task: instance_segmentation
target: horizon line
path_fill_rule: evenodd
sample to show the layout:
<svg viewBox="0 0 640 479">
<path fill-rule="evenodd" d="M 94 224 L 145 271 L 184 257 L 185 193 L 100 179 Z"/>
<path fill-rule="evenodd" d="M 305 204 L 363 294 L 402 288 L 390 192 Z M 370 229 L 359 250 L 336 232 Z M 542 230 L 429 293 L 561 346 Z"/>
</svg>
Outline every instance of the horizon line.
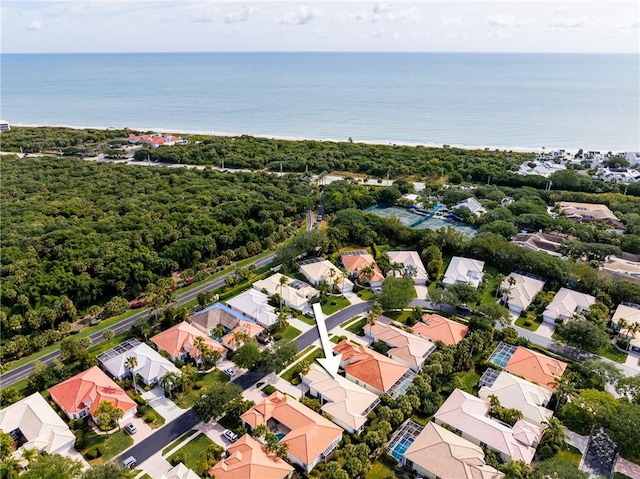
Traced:
<svg viewBox="0 0 640 479">
<path fill-rule="evenodd" d="M 459 54 L 516 55 L 522 54 L 531 55 L 638 55 L 639 52 L 630 51 L 626 52 L 587 52 L 565 51 L 554 52 L 540 51 L 459 51 L 427 50 L 423 51 L 407 50 L 267 50 L 209 51 L 186 51 L 80 51 L 76 52 L 72 51 L 40 52 L 0 52 L 0 55 L 71 55 L 77 54 L 80 55 L 93 54 L 97 55 L 130 54 L 243 54 Z"/>
</svg>

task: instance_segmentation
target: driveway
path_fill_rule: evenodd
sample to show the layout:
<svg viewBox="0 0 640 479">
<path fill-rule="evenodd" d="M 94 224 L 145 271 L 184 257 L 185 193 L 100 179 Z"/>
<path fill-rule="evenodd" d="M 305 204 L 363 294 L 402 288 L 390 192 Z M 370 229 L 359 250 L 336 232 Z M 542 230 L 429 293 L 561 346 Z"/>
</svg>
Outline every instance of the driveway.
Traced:
<svg viewBox="0 0 640 479">
<path fill-rule="evenodd" d="M 138 431 L 134 434 L 130 436 L 133 438 L 135 444 L 150 436 L 155 431 L 149 425 L 145 423 L 143 419 L 135 416 L 122 423 L 122 426 L 132 422 Z"/>
<path fill-rule="evenodd" d="M 147 403 L 163 417 L 167 423 L 184 414 L 187 411 L 180 408 L 169 399 L 165 397 L 163 388 L 161 386 L 157 386 L 149 391 L 143 393 L 142 397 L 149 402 Z"/>
<path fill-rule="evenodd" d="M 422 300 L 428 300 L 428 290 L 426 285 L 414 285 L 417 295 L 417 299 Z"/>
<path fill-rule="evenodd" d="M 540 324 L 540 325 L 536 331 L 536 333 L 547 338 L 552 339 L 552 335 L 555 329 L 555 324 L 551 324 L 544 322 Z"/>
<path fill-rule="evenodd" d="M 196 429 L 203 433 L 210 438 L 214 442 L 222 447 L 226 450 L 232 443 L 227 438 L 223 436 L 224 427 L 214 421 L 210 421 L 209 423 L 199 423 Z"/>
</svg>

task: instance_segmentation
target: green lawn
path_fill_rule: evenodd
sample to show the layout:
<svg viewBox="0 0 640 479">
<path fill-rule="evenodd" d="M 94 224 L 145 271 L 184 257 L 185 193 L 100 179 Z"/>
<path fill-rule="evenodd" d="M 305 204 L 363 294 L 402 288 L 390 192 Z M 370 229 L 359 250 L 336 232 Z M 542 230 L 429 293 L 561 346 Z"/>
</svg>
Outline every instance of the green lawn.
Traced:
<svg viewBox="0 0 640 479">
<path fill-rule="evenodd" d="M 613 479 L 632 479 L 632 478 L 624 474 L 619 472 L 615 472 L 613 476 Z"/>
<path fill-rule="evenodd" d="M 96 434 L 92 429 L 88 429 L 85 437 L 86 443 L 86 447 L 80 452 L 84 455 L 88 449 L 94 446 L 98 446 L 102 449 L 103 453 L 101 457 L 88 461 L 92 465 L 98 465 L 108 461 L 122 452 L 133 444 L 133 439 L 123 431 L 119 431 L 109 435 L 109 436 Z"/>
<path fill-rule="evenodd" d="M 310 352 L 314 347 L 315 346 L 311 345 L 307 347 L 302 351 L 296 355 L 296 358 L 299 359 L 301 358 Z"/>
<path fill-rule="evenodd" d="M 461 378 L 462 385 L 466 388 L 467 391 L 472 391 L 473 389 L 479 382 L 481 375 L 474 370 L 476 369 L 472 369 L 466 372 Z"/>
<path fill-rule="evenodd" d="M 166 454 L 196 432 L 196 429 L 191 429 L 185 433 L 177 439 L 173 441 L 170 445 L 166 447 L 162 450 L 162 455 L 164 456 Z"/>
<path fill-rule="evenodd" d="M 367 322 L 366 318 L 363 318 L 353 323 L 344 329 L 348 331 L 357 335 L 362 336 L 364 335 L 363 329 Z"/>
<path fill-rule="evenodd" d="M 498 285 L 498 281 L 492 277 L 484 286 L 482 291 L 482 295 L 480 304 L 485 304 L 494 303 L 498 300 L 495 296 L 495 289 Z"/>
<path fill-rule="evenodd" d="M 166 421 L 165 418 L 150 406 L 138 406 L 136 415 L 144 420 L 144 416 L 149 413 L 153 413 L 155 416 L 155 420 L 149 423 L 145 419 L 145 423 L 149 425 L 153 429 L 158 428 L 165 424 Z"/>
<path fill-rule="evenodd" d="M 296 318 L 305 323 L 309 325 L 314 326 L 316 325 L 316 322 L 314 318 L 310 318 L 303 314 L 296 314 Z"/>
<path fill-rule="evenodd" d="M 174 393 L 173 401 L 181 408 L 186 409 L 191 408 L 205 391 L 206 387 L 218 383 L 227 382 L 231 379 L 221 371 L 217 369 L 204 375 L 199 375 L 196 380 L 204 383 L 203 389 L 197 390 L 193 389 L 180 398 L 180 393 Z"/>
<path fill-rule="evenodd" d="M 216 444 L 204 434 L 200 434 L 168 458 L 169 463 L 177 454 L 181 454 L 185 457 L 183 462 L 187 467 L 195 471 L 197 471 L 202 458 L 202 453 L 207 450 L 208 447 L 214 445 L 222 450 L 222 448 Z"/>
<path fill-rule="evenodd" d="M 363 301 L 370 301 L 375 300 L 377 296 L 373 291 L 366 289 L 362 289 L 356 293 Z"/>
<path fill-rule="evenodd" d="M 324 355 L 322 348 L 316 347 L 313 352 L 307 355 L 302 361 L 313 363 L 317 357 L 323 357 Z M 293 376 L 296 369 L 295 363 L 294 365 L 281 374 L 280 377 L 288 382 L 292 382 Z"/>
<path fill-rule="evenodd" d="M 596 351 L 596 355 L 597 354 L 603 357 L 611 360 L 618 363 L 625 363 L 628 355 L 628 353 L 622 352 L 616 348 L 610 343 L 606 347 Z"/>
<path fill-rule="evenodd" d="M 301 334 L 301 331 L 294 327 L 290 325 L 289 324 L 282 334 L 282 338 L 278 341 L 284 341 L 284 342 L 293 340 L 294 339 Z"/>
<path fill-rule="evenodd" d="M 525 317 L 520 316 L 516 319 L 515 324 L 515 325 L 533 332 L 537 330 L 539 327 L 541 323 L 537 321 L 536 322 L 534 317 L 529 315 Z M 524 323 L 526 319 L 532 320 L 532 324 L 530 326 L 526 326 Z"/>
<path fill-rule="evenodd" d="M 575 464 L 577 466 L 579 465 L 582 457 L 582 455 L 578 449 L 572 446 L 565 444 L 565 447 L 558 451 L 557 456 L 568 462 Z"/>
<path fill-rule="evenodd" d="M 384 312 L 384 315 L 396 321 L 404 324 L 413 311 L 409 310 L 407 311 L 392 311 Z"/>
<path fill-rule="evenodd" d="M 396 461 L 392 457 L 385 453 L 380 456 L 378 460 L 373 463 L 371 468 L 369 472 L 365 475 L 365 479 L 386 479 L 390 477 L 396 477 L 394 470 L 396 466 Z"/>
<path fill-rule="evenodd" d="M 340 324 L 340 327 L 344 329 L 350 324 L 360 319 L 360 316 L 355 316 Z"/>
<path fill-rule="evenodd" d="M 347 307 L 351 304 L 348 299 L 342 296 L 328 296 L 326 304 L 322 305 L 322 310 L 325 316 L 328 316 L 338 311 Z"/>
<path fill-rule="evenodd" d="M 117 335 L 108 341 L 104 341 L 97 345 L 90 347 L 88 351 L 92 354 L 96 356 L 112 348 L 125 341 L 129 333 L 130 332 L 126 331 Z"/>
</svg>

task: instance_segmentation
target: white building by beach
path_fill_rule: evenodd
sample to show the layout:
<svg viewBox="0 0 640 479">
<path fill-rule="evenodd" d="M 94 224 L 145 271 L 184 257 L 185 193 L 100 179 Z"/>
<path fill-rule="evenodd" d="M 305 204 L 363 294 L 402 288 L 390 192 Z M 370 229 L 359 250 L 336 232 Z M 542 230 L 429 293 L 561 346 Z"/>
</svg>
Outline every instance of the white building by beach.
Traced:
<svg viewBox="0 0 640 479">
<path fill-rule="evenodd" d="M 529 307 L 536 295 L 543 290 L 545 281 L 525 275 L 516 273 L 512 273 L 500 284 L 500 289 L 503 293 L 502 300 L 511 312 L 520 314 Z"/>
<path fill-rule="evenodd" d="M 0 120 L 0 132 L 3 131 L 8 131 L 11 129 L 9 124 L 8 121 L 4 120 Z"/>
<path fill-rule="evenodd" d="M 425 267 L 417 251 L 389 251 L 388 254 L 390 262 L 402 264 L 405 272 L 409 269 L 414 271 L 415 275 L 413 278 L 414 284 L 419 285 L 424 285 L 427 283 L 428 277 Z"/>
<path fill-rule="evenodd" d="M 16 442 L 18 447 L 13 453 L 14 457 L 20 459 L 23 450 L 32 449 L 49 454 L 64 454 L 74 451 L 75 436 L 64 421 L 60 417 L 39 392 L 37 392 L 25 398 L 0 410 L 0 429 L 11 436 Z"/>
<path fill-rule="evenodd" d="M 478 392 L 479 398 L 489 401 L 491 395 L 495 395 L 499 400 L 502 407 L 517 409 L 523 413 L 523 419 L 539 426 L 553 416 L 553 411 L 546 408 L 553 395 L 553 391 L 510 374 L 505 371 L 501 371 L 491 386 L 482 386 Z"/>
<path fill-rule="evenodd" d="M 486 210 L 475 197 L 470 197 L 452 207 L 452 211 L 462 207 L 466 207 L 476 216 L 480 216 L 487 212 Z"/>
<path fill-rule="evenodd" d="M 444 276 L 443 285 L 448 286 L 455 284 L 468 284 L 476 288 L 478 288 L 482 281 L 483 277 L 484 262 L 468 258 L 454 256 L 449 264 Z"/>
<path fill-rule="evenodd" d="M 227 301 L 227 306 L 233 310 L 249 318 L 254 320 L 265 327 L 269 327 L 277 323 L 278 319 L 274 306 L 269 305 L 269 297 L 260 291 L 254 289 L 250 289 L 232 298 Z"/>
<path fill-rule="evenodd" d="M 592 178 L 598 180 L 610 183 L 620 183 L 625 184 L 634 183 L 640 181 L 640 172 L 634 169 L 622 168 L 600 168 Z"/>
<path fill-rule="evenodd" d="M 352 382 L 340 375 L 332 376 L 321 367 L 314 363 L 307 374 L 303 378 L 302 383 L 309 388 L 309 394 L 319 399 L 322 405 L 322 411 L 331 418 L 333 422 L 350 433 L 361 433 L 367 420 L 367 415 L 380 403 L 377 395 Z"/>
<path fill-rule="evenodd" d="M 556 294 L 551 302 L 547 307 L 543 313 L 543 321 L 547 323 L 554 324 L 556 320 L 561 321 L 573 318 L 575 314 L 579 314 L 589 309 L 596 301 L 595 297 L 566 288 L 561 288 Z"/>
<path fill-rule="evenodd" d="M 534 162 L 527 162 L 522 164 L 519 169 L 517 173 L 521 175 L 536 175 L 545 177 L 549 178 L 548 177 L 555 172 L 565 170 L 566 166 L 563 164 L 558 164 L 551 160 L 538 160 Z"/>
</svg>

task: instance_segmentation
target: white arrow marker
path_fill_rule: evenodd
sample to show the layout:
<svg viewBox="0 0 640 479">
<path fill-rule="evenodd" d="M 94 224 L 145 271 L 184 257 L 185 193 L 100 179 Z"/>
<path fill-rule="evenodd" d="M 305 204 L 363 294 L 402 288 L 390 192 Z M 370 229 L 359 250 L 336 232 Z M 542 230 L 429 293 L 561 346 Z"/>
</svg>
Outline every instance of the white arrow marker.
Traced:
<svg viewBox="0 0 640 479">
<path fill-rule="evenodd" d="M 323 312 L 322 312 L 320 304 L 314 302 L 313 309 L 319 333 L 321 344 L 323 348 L 325 357 L 317 359 L 318 363 L 332 376 L 336 378 L 341 360 L 342 354 L 334 355 L 331 341 L 330 341 Z"/>
</svg>

